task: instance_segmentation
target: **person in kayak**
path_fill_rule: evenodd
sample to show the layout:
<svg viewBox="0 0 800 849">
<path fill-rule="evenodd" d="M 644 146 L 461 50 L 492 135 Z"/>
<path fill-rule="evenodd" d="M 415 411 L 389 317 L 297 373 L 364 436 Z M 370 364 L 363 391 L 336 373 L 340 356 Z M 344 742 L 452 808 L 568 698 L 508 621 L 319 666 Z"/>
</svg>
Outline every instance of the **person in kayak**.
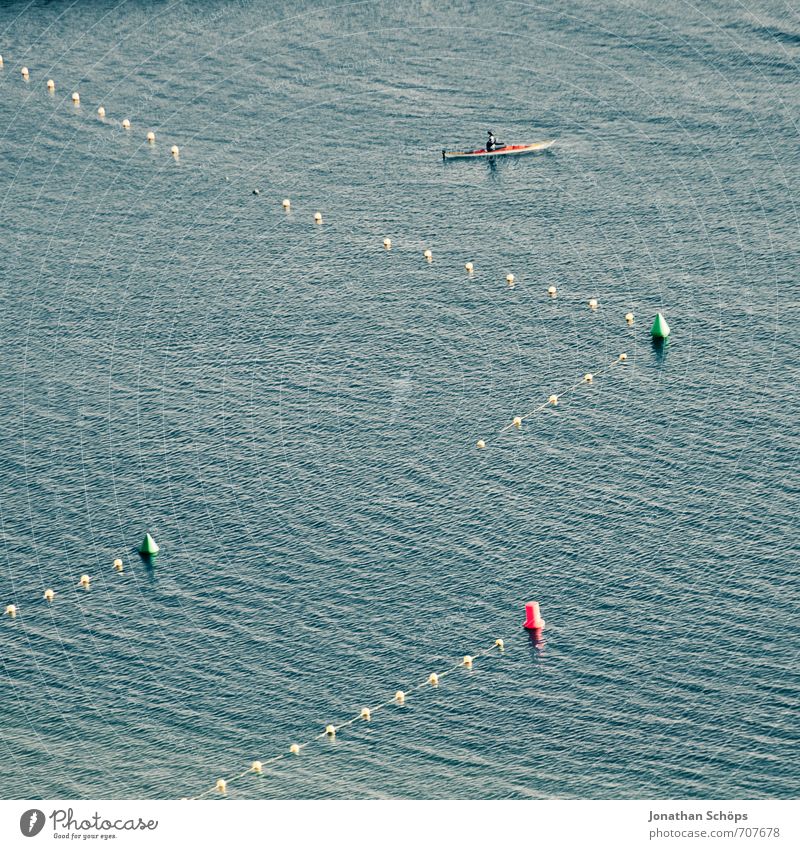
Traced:
<svg viewBox="0 0 800 849">
<path fill-rule="evenodd" d="M 488 130 L 488 139 L 486 144 L 486 148 L 487 152 L 490 152 L 500 148 L 505 147 L 505 144 L 497 141 L 496 138 L 491 130 Z"/>
</svg>

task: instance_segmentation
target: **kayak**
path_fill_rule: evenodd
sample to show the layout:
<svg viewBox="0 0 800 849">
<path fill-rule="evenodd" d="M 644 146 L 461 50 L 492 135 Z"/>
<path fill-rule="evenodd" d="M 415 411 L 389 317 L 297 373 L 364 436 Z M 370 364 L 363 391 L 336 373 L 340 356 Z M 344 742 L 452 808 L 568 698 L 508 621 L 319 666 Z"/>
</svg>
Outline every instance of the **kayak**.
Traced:
<svg viewBox="0 0 800 849">
<path fill-rule="evenodd" d="M 442 150 L 442 159 L 468 158 L 489 157 L 507 155 L 516 155 L 525 154 L 547 149 L 555 143 L 555 140 L 546 140 L 530 144 L 520 145 L 509 145 L 489 151 L 485 149 L 481 149 L 467 152 L 451 151 Z"/>
</svg>

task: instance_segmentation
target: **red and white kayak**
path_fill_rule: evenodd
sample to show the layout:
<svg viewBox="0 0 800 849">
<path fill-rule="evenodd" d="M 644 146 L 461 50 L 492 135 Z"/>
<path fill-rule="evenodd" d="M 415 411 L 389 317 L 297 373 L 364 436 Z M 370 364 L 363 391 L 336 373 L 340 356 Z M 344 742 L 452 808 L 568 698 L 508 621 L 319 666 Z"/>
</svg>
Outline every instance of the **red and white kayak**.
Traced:
<svg viewBox="0 0 800 849">
<path fill-rule="evenodd" d="M 491 151 L 484 149 L 475 150 L 466 152 L 442 150 L 442 159 L 447 159 L 488 157 L 525 154 L 544 150 L 552 146 L 556 140 L 546 140 L 524 145 L 507 145 L 501 148 L 497 148 Z"/>
</svg>

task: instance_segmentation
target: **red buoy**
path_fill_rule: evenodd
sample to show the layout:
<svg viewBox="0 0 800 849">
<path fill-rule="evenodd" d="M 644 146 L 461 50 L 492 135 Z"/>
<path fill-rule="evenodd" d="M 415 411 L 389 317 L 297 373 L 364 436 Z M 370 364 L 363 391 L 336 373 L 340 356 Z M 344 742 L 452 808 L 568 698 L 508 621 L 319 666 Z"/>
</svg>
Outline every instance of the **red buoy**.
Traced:
<svg viewBox="0 0 800 849">
<path fill-rule="evenodd" d="M 544 629 L 545 622 L 540 613 L 539 603 L 535 601 L 526 603 L 525 608 L 526 620 L 524 623 L 524 628 L 535 631 Z"/>
</svg>

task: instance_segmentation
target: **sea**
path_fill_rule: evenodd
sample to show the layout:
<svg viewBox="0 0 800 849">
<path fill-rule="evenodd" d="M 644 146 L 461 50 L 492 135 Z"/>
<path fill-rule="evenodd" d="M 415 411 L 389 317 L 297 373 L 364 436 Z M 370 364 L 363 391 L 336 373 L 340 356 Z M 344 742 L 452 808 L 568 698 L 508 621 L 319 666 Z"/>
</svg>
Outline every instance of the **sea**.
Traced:
<svg viewBox="0 0 800 849">
<path fill-rule="evenodd" d="M 783 0 L 568 0 L 559 3 L 453 0 L 276 0 L 14 0 L 0 5 L 0 529 L 2 548 L 0 620 L 0 798 L 418 799 L 789 799 L 800 793 L 798 459 L 800 14 Z M 441 151 L 480 149 L 490 129 L 505 144 L 555 140 L 551 149 L 523 157 L 443 161 Z M 537 600 L 547 626 L 538 634 L 522 628 L 525 603 Z M 672 330 L 666 343 L 653 344 L 649 326 L 660 311 Z M 161 548 L 149 564 L 136 551 L 148 531 Z"/>
</svg>

